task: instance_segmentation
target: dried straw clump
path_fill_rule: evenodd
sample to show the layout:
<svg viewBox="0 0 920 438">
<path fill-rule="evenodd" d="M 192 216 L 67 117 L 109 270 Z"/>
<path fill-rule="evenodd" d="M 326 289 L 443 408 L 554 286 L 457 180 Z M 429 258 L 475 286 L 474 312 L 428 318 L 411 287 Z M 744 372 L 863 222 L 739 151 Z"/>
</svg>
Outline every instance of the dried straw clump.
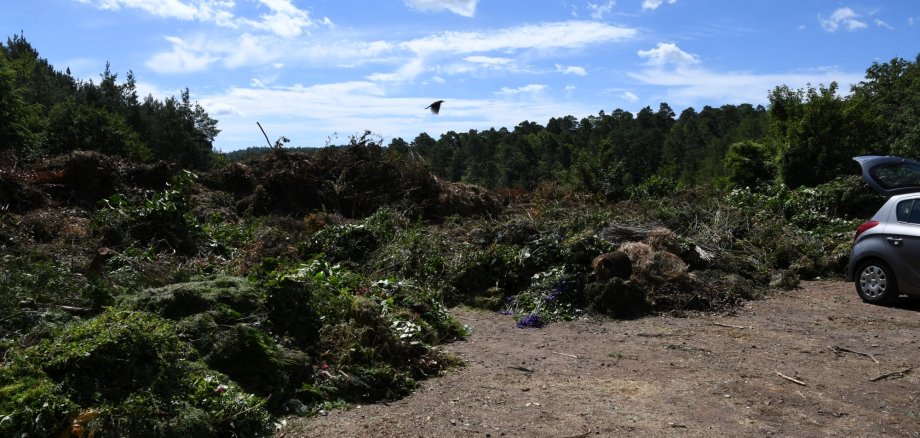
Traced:
<svg viewBox="0 0 920 438">
<path fill-rule="evenodd" d="M 671 252 L 675 252 L 679 251 L 679 243 L 677 235 L 669 229 L 664 227 L 653 227 L 648 234 L 647 243 L 655 250 L 662 250 Z"/>
<path fill-rule="evenodd" d="M 632 263 L 634 273 L 639 273 L 644 272 L 646 266 L 651 258 L 653 250 L 652 247 L 645 243 L 637 242 L 626 242 L 621 244 L 618 250 L 626 254 Z"/>
<path fill-rule="evenodd" d="M 672 253 L 664 251 L 655 251 L 646 267 L 647 275 L 661 281 L 673 281 L 687 278 L 688 274 L 688 265 L 677 256 Z"/>
<path fill-rule="evenodd" d="M 619 251 L 625 252 L 633 264 L 633 274 L 641 279 L 660 282 L 686 279 L 688 275 L 688 265 L 676 255 L 668 251 L 656 250 L 649 244 L 638 242 L 626 242 L 619 247 Z"/>
</svg>

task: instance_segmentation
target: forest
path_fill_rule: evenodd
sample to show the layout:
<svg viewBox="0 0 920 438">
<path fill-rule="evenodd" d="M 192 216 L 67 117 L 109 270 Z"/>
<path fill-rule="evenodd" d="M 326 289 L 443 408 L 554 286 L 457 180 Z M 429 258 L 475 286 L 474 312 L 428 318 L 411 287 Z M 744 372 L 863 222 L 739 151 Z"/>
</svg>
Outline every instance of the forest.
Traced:
<svg viewBox="0 0 920 438">
<path fill-rule="evenodd" d="M 379 133 L 358 133 L 343 145 L 253 148 L 224 154 L 212 147 L 220 126 L 186 91 L 164 100 L 138 96 L 131 71 L 122 80 L 106 66 L 97 81 L 79 79 L 50 65 L 22 36 L 12 36 L 0 52 L 0 436 L 268 436 L 287 415 L 307 416 L 359 403 L 394 400 L 411 393 L 418 381 L 447 373 L 464 362 L 439 347 L 466 338 L 468 329 L 449 310 L 459 305 L 503 313 L 510 327 L 528 330 L 576 318 L 619 318 L 725 312 L 805 279 L 842 277 L 854 229 L 883 202 L 858 178 L 854 155 L 920 156 L 920 60 L 894 59 L 868 66 L 864 80 L 843 92 L 835 82 L 794 89 L 779 83 L 769 94 L 768 107 L 745 104 L 674 111 L 665 103 L 633 113 L 619 109 L 584 117 L 561 115 L 542 124 L 524 120 L 515 127 L 383 141 Z M 625 253 L 626 274 L 597 268 L 599 256 Z"/>
</svg>

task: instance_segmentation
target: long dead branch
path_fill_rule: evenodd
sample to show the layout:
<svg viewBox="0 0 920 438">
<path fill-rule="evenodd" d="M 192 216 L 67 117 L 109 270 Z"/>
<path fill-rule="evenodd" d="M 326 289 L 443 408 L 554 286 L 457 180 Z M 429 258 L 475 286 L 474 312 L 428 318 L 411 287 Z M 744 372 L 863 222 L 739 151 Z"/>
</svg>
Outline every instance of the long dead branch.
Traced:
<svg viewBox="0 0 920 438">
<path fill-rule="evenodd" d="M 716 326 L 731 328 L 744 329 L 749 329 L 753 327 L 747 326 L 734 325 L 716 322 L 711 323 Z"/>
<path fill-rule="evenodd" d="M 877 381 L 894 377 L 900 378 L 903 377 L 912 370 L 912 367 L 909 367 L 896 371 L 882 374 L 871 379 L 870 378 L 870 382 L 875 382 Z"/>
<path fill-rule="evenodd" d="M 868 357 L 873 360 L 877 364 L 881 364 L 875 357 L 875 356 L 870 353 L 860 352 L 841 347 L 835 346 L 831 346 L 830 348 L 832 352 L 833 352 L 839 356 L 841 356 L 845 353 L 850 353 L 862 356 Z"/>
</svg>

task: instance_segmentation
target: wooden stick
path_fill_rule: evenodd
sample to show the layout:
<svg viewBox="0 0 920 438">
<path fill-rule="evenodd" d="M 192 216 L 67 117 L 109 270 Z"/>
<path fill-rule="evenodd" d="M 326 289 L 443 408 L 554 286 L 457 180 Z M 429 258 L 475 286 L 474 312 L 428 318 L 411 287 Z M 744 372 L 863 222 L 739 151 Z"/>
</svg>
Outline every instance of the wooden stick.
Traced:
<svg viewBox="0 0 920 438">
<path fill-rule="evenodd" d="M 868 357 L 873 360 L 877 364 L 881 364 L 873 355 L 869 353 L 859 352 L 836 346 L 833 346 L 829 348 L 836 354 L 841 355 L 841 353 L 850 353 Z"/>
<path fill-rule="evenodd" d="M 796 379 L 783 374 L 778 371 L 775 371 L 776 374 L 781 377 L 792 382 L 802 386 L 806 386 L 808 385 L 804 382 Z"/>
<path fill-rule="evenodd" d="M 892 377 L 902 377 L 906 374 L 912 370 L 912 367 L 908 367 L 901 370 L 883 374 L 870 379 L 870 382 L 874 382 Z"/>
<path fill-rule="evenodd" d="M 733 325 L 716 322 L 711 323 L 717 326 L 730 328 L 745 329 L 752 328 L 750 327 L 736 325 Z"/>
<path fill-rule="evenodd" d="M 568 354 L 564 353 L 554 352 L 552 353 L 560 355 L 577 359 L 580 358 L 576 355 Z"/>
<path fill-rule="evenodd" d="M 269 139 L 265 131 L 259 122 L 257 122 L 257 124 L 262 132 L 270 148 L 274 149 L 274 148 Z"/>
<path fill-rule="evenodd" d="M 592 430 L 589 428 L 587 432 L 577 435 L 573 435 L 565 438 L 583 438 L 588 436 L 591 434 Z"/>
</svg>

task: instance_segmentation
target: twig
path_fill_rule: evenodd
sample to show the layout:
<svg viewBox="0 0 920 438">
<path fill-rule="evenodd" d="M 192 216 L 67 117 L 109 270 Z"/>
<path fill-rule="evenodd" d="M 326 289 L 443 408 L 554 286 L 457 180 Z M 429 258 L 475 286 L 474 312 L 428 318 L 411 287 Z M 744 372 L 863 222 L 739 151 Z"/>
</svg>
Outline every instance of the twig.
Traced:
<svg viewBox="0 0 920 438">
<path fill-rule="evenodd" d="M 568 354 L 566 353 L 554 352 L 552 353 L 560 355 L 577 359 L 580 358 L 576 355 Z"/>
<path fill-rule="evenodd" d="M 510 366 L 507 368 L 520 371 L 528 373 L 533 373 L 534 371 L 535 370 L 531 369 L 521 366 Z"/>
<path fill-rule="evenodd" d="M 901 370 L 883 374 L 870 379 L 870 382 L 874 382 L 892 377 L 896 377 L 900 378 L 902 377 L 912 370 L 912 367 L 908 367 Z"/>
<path fill-rule="evenodd" d="M 717 326 L 731 328 L 744 329 L 748 329 L 752 327 L 748 326 L 744 326 L 734 325 L 716 322 L 711 323 Z"/>
<path fill-rule="evenodd" d="M 57 306 L 62 310 L 69 313 L 76 314 L 83 314 L 88 313 L 92 310 L 90 308 L 62 305 Z"/>
<path fill-rule="evenodd" d="M 591 433 L 592 431 L 589 427 L 588 431 L 578 435 L 574 435 L 566 437 L 567 438 L 583 438 L 589 436 Z"/>
<path fill-rule="evenodd" d="M 843 353 L 850 353 L 863 356 L 868 357 L 873 360 L 877 364 L 881 364 L 873 355 L 869 353 L 859 352 L 836 346 L 831 346 L 830 348 L 832 352 L 833 352 L 839 356 Z"/>
<path fill-rule="evenodd" d="M 807 384 L 806 383 L 802 381 L 788 376 L 783 374 L 778 371 L 775 371 L 776 374 L 781 377 L 792 382 L 802 386 L 807 386 Z"/>
</svg>

